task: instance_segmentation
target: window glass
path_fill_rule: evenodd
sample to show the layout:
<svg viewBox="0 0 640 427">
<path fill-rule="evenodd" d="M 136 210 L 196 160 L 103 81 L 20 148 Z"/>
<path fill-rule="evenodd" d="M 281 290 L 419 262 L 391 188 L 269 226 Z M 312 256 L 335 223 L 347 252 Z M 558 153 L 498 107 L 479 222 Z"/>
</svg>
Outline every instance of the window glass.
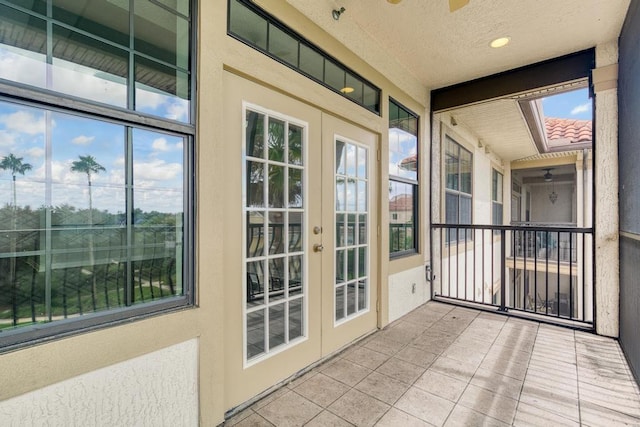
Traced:
<svg viewBox="0 0 640 427">
<path fill-rule="evenodd" d="M 58 26 L 53 26 L 53 71 L 52 88 L 56 91 L 123 108 L 127 107 L 128 52 L 122 50 Z M 87 55 L 87 50 L 93 54 Z"/>
<path fill-rule="evenodd" d="M 188 74 L 146 59 L 136 56 L 135 73 L 136 80 L 135 87 L 135 110 L 142 112 L 181 122 L 189 122 L 190 118 L 189 104 L 190 94 L 189 78 Z"/>
<path fill-rule="evenodd" d="M 325 69 L 324 82 L 329 86 L 344 93 L 343 89 L 345 86 L 345 73 L 344 69 L 330 61 L 325 61 Z"/>
<path fill-rule="evenodd" d="M 267 21 L 262 17 L 243 5 L 237 0 L 232 0 L 229 5 L 229 31 L 246 41 L 259 48 L 266 51 L 267 47 Z"/>
<path fill-rule="evenodd" d="M 0 149 L 0 204 L 0 251 L 3 255 L 0 269 L 9 273 L 0 277 L 0 294 L 8 301 L 1 301 L 0 329 L 75 317 L 183 294 L 184 154 L 184 138 L 161 133 L 128 128 L 122 125 L 0 101 L 0 132 L 12 135 L 21 144 Z M 127 195 L 127 169 L 133 170 L 131 196 Z M 127 145 L 132 145 L 133 163 L 126 161 Z"/>
<path fill-rule="evenodd" d="M 0 4 L 0 60 L 8 66 L 0 66 L 0 78 L 19 83 L 40 87 L 46 87 L 46 21 L 31 16 Z"/>
<path fill-rule="evenodd" d="M 300 46 L 300 69 L 305 73 L 313 77 L 321 82 L 324 81 L 324 58 L 319 53 L 307 46 L 301 43 Z"/>
<path fill-rule="evenodd" d="M 446 136 L 445 141 L 444 164 L 445 174 L 445 223 L 450 224 L 472 224 L 472 218 L 473 202 L 472 195 L 472 176 L 473 168 L 472 153 L 462 147 L 450 137 Z M 463 240 L 472 238 L 473 232 L 462 229 L 449 229 L 447 236 L 447 241 Z"/>
<path fill-rule="evenodd" d="M 53 18 L 59 21 L 91 34 L 118 44 L 124 47 L 129 46 L 129 1 L 124 1 L 92 0 L 90 6 L 85 2 L 70 0 L 53 0 Z"/>
<path fill-rule="evenodd" d="M 390 231 L 389 241 L 390 241 L 390 253 L 415 249 L 415 234 L 414 230 L 415 218 L 415 204 L 414 199 L 415 185 L 391 181 L 389 195 Z"/>
<path fill-rule="evenodd" d="M 294 38 L 275 26 L 271 25 L 269 27 L 269 52 L 280 59 L 294 66 L 298 67 L 298 42 Z"/>
<path fill-rule="evenodd" d="M 363 84 L 361 80 L 351 74 L 347 72 L 346 75 L 346 82 L 342 92 L 346 94 L 347 97 L 361 104 L 362 104 L 363 100 Z"/>
</svg>

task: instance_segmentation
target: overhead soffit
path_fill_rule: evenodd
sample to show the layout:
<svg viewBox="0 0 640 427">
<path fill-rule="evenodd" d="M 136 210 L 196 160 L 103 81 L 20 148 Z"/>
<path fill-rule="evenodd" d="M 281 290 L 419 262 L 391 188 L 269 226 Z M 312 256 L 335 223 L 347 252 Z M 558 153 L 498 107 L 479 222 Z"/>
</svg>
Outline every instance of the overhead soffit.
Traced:
<svg viewBox="0 0 640 427">
<path fill-rule="evenodd" d="M 614 40 L 618 37 L 630 0 L 536 0 L 494 0 L 490 2 L 473 0 L 465 7 L 453 13 L 449 13 L 447 0 L 403 0 L 399 5 L 391 5 L 385 0 L 286 0 L 293 6 L 402 88 L 414 94 L 418 85 L 431 89 L 455 84 L 575 52 Z M 493 38 L 508 35 L 512 43 L 501 49 L 492 49 L 488 45 Z M 345 7 L 346 11 L 337 22 L 331 18 L 331 10 L 337 7 Z"/>
</svg>

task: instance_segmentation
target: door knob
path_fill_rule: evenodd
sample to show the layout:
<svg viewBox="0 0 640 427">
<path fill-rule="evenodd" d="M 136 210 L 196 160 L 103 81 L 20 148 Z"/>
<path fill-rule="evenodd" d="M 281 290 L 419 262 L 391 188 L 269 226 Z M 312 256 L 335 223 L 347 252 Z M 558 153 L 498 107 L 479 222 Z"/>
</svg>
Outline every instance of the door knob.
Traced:
<svg viewBox="0 0 640 427">
<path fill-rule="evenodd" d="M 313 248 L 315 252 L 322 252 L 324 249 L 323 245 L 321 244 L 314 244 Z"/>
<path fill-rule="evenodd" d="M 317 235 L 318 234 L 322 233 L 322 227 L 318 226 L 315 226 L 313 229 L 313 233 Z"/>
</svg>

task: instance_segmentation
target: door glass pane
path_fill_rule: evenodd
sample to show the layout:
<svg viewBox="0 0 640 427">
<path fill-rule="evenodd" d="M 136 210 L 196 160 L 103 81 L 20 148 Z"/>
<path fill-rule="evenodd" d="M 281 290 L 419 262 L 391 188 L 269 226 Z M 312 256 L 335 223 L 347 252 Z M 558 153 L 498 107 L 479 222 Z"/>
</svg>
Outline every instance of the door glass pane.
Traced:
<svg viewBox="0 0 640 427">
<path fill-rule="evenodd" d="M 303 172 L 302 169 L 291 168 L 288 168 L 289 172 L 289 207 L 297 208 L 302 207 L 303 201 L 303 185 L 302 176 Z"/>
<path fill-rule="evenodd" d="M 335 319 L 338 320 L 345 318 L 345 298 L 346 290 L 344 285 L 336 287 L 335 292 Z"/>
<path fill-rule="evenodd" d="M 303 250 L 303 232 L 304 226 L 302 218 L 303 216 L 301 212 L 289 212 L 289 224 L 288 222 L 289 232 L 288 236 L 289 242 L 289 252 L 299 252 Z"/>
<path fill-rule="evenodd" d="M 246 134 L 246 150 L 247 156 L 263 159 L 264 157 L 264 115 L 251 111 L 247 110 L 246 115 L 246 124 L 245 128 Z"/>
<path fill-rule="evenodd" d="M 289 163 L 295 165 L 303 165 L 303 152 L 302 148 L 303 128 L 294 125 L 289 124 L 289 128 L 288 149 Z"/>
<path fill-rule="evenodd" d="M 356 215 L 354 214 L 348 214 L 347 217 L 348 221 L 347 226 L 347 230 L 346 239 L 347 237 L 346 245 L 349 246 L 356 244 Z"/>
<path fill-rule="evenodd" d="M 249 258 L 258 257 L 264 255 L 264 235 L 265 237 L 264 228 L 265 222 L 263 213 L 253 211 L 247 213 L 247 223 L 246 225 L 247 229 L 246 248 L 247 252 L 246 256 Z"/>
<path fill-rule="evenodd" d="M 246 317 L 247 343 L 247 360 L 265 352 L 265 320 L 264 309 L 249 313 L 248 313 Z"/>
<path fill-rule="evenodd" d="M 269 307 L 269 348 L 272 349 L 284 343 L 285 343 L 285 308 L 286 304 L 282 303 Z"/>
<path fill-rule="evenodd" d="M 336 215 L 336 247 L 341 247 L 345 246 L 346 238 L 346 234 L 347 230 L 345 221 L 346 215 L 338 212 Z"/>
<path fill-rule="evenodd" d="M 285 154 L 285 125 L 283 121 L 271 118 L 269 119 L 268 140 L 268 146 L 269 160 L 280 162 L 284 162 Z"/>
<path fill-rule="evenodd" d="M 344 282 L 346 277 L 345 272 L 345 257 L 346 251 L 342 250 L 338 250 L 336 253 L 336 263 L 335 267 L 336 271 L 336 283 L 340 283 Z"/>
<path fill-rule="evenodd" d="M 303 256 L 293 256 L 289 258 L 289 281 L 288 296 L 291 297 L 301 294 L 303 290 L 302 288 L 303 278 L 303 264 L 302 266 Z"/>
<path fill-rule="evenodd" d="M 264 277 L 264 261 L 247 262 L 247 309 L 264 303 L 264 286 L 265 282 Z"/>
<path fill-rule="evenodd" d="M 298 298 L 293 300 L 289 302 L 289 340 L 293 340 L 301 336 L 302 336 L 304 324 L 303 323 L 303 310 L 302 299 Z"/>
<path fill-rule="evenodd" d="M 367 242 L 367 215 L 365 214 L 360 214 L 358 217 L 358 244 L 366 244 Z"/>
<path fill-rule="evenodd" d="M 347 286 L 347 315 L 351 315 L 356 312 L 356 284 L 355 282 L 353 283 L 349 283 Z"/>
<path fill-rule="evenodd" d="M 284 212 L 270 212 L 268 217 L 269 219 L 268 233 L 269 241 L 269 254 L 278 254 L 283 253 L 285 249 L 284 234 Z"/>
<path fill-rule="evenodd" d="M 273 258 L 269 260 L 269 301 L 282 300 L 285 296 L 285 288 L 286 278 L 285 271 L 286 258 Z"/>
<path fill-rule="evenodd" d="M 283 166 L 269 165 L 268 169 L 269 195 L 269 208 L 284 208 L 284 191 L 285 169 Z"/>
<path fill-rule="evenodd" d="M 367 297 L 367 280 L 362 280 L 358 281 L 358 310 L 362 310 L 366 309 L 368 304 Z"/>
<path fill-rule="evenodd" d="M 264 163 L 249 161 L 247 163 L 248 174 L 247 181 L 248 188 L 247 189 L 247 205 L 250 207 L 264 207 L 264 185 L 265 181 L 264 172 Z"/>
</svg>

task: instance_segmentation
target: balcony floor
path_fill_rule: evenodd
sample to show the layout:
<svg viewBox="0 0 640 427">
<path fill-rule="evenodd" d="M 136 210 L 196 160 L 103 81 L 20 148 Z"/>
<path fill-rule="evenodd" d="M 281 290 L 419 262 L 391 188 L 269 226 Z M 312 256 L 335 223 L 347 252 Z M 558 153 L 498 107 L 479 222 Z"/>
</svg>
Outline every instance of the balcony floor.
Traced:
<svg viewBox="0 0 640 427">
<path fill-rule="evenodd" d="M 383 329 L 355 344 L 226 421 L 225 426 L 347 426 L 352 425 L 407 426 L 591 426 L 640 425 L 640 393 L 617 341 L 582 332 L 430 301 Z"/>
</svg>

